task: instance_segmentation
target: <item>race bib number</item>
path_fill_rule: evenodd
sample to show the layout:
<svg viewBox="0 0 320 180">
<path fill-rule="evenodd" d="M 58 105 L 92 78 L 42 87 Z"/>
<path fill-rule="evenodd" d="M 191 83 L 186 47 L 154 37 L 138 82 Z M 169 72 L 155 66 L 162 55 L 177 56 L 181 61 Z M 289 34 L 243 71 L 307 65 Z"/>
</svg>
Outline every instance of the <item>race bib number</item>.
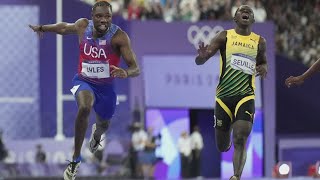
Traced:
<svg viewBox="0 0 320 180">
<path fill-rule="evenodd" d="M 231 67 L 234 69 L 239 70 L 247 74 L 254 75 L 256 71 L 255 69 L 256 67 L 256 63 L 255 59 L 250 56 L 249 56 L 242 54 L 232 54 L 231 59 Z"/>
<path fill-rule="evenodd" d="M 110 72 L 109 70 L 110 68 L 108 63 L 102 63 L 92 64 L 83 62 L 82 64 L 82 68 L 81 73 L 90 78 L 109 78 L 110 76 Z"/>
</svg>

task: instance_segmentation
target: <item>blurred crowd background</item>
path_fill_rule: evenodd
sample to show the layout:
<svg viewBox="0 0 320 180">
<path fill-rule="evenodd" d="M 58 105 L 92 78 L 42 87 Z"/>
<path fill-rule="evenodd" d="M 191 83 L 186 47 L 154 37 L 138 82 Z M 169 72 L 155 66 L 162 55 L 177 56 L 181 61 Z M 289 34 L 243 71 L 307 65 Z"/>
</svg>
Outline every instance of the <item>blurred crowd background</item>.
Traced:
<svg viewBox="0 0 320 180">
<path fill-rule="evenodd" d="M 314 63 L 320 53 L 320 35 L 318 29 L 320 29 L 320 0 L 238 0 L 112 0 L 111 2 L 114 8 L 115 13 L 122 15 L 125 19 L 146 21 L 149 20 L 156 20 L 168 22 L 179 21 L 192 21 L 190 22 L 217 20 L 226 21 L 232 20 L 236 9 L 242 4 L 247 4 L 251 6 L 254 12 L 256 22 L 273 21 L 276 25 L 276 52 L 283 54 L 308 66 Z M 95 0 L 86 0 L 89 2 Z"/>
</svg>

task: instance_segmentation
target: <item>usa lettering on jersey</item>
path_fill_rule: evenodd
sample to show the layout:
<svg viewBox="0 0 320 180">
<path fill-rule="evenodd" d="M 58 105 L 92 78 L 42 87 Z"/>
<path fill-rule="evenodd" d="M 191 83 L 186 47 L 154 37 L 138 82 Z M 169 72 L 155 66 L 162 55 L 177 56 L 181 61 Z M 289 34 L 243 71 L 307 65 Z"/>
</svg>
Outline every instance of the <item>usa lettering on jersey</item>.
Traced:
<svg viewBox="0 0 320 180">
<path fill-rule="evenodd" d="M 91 45 L 90 46 L 85 43 L 84 46 L 84 54 L 88 56 L 91 56 L 93 58 L 100 58 L 102 57 L 106 59 L 107 57 L 105 52 L 103 48 L 99 48 L 98 50 L 98 48 Z"/>
</svg>

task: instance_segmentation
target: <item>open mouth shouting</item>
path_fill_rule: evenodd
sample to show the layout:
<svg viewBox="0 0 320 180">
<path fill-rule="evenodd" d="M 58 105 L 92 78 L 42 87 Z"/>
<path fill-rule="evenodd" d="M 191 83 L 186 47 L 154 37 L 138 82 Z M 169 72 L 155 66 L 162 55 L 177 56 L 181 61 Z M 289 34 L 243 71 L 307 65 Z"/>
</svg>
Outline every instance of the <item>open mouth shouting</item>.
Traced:
<svg viewBox="0 0 320 180">
<path fill-rule="evenodd" d="M 249 19 L 249 14 L 247 13 L 242 13 L 241 17 L 242 21 L 247 21 L 248 23 Z"/>
</svg>

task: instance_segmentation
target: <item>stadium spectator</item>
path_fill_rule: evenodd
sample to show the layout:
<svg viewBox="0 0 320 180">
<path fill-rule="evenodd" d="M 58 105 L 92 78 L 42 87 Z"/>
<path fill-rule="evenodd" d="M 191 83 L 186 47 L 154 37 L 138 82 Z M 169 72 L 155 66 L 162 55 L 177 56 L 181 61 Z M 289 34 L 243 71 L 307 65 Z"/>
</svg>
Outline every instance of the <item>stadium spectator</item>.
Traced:
<svg viewBox="0 0 320 180">
<path fill-rule="evenodd" d="M 178 140 L 178 150 L 180 154 L 181 173 L 180 173 L 182 178 L 189 178 L 190 176 L 191 169 L 190 167 L 192 158 L 191 154 L 192 150 L 191 144 L 191 140 L 188 133 L 185 131 L 183 132 L 182 132 Z"/>
<path fill-rule="evenodd" d="M 38 163 L 46 163 L 46 155 L 45 151 L 44 151 L 42 146 L 41 144 L 37 144 L 36 147 L 37 150 L 36 151 L 35 158 L 35 162 Z"/>
<path fill-rule="evenodd" d="M 3 137 L 2 139 L 3 135 L 2 137 L 3 132 L 0 128 L 0 162 L 4 161 L 4 159 L 8 156 L 8 152 L 3 141 Z"/>
</svg>

